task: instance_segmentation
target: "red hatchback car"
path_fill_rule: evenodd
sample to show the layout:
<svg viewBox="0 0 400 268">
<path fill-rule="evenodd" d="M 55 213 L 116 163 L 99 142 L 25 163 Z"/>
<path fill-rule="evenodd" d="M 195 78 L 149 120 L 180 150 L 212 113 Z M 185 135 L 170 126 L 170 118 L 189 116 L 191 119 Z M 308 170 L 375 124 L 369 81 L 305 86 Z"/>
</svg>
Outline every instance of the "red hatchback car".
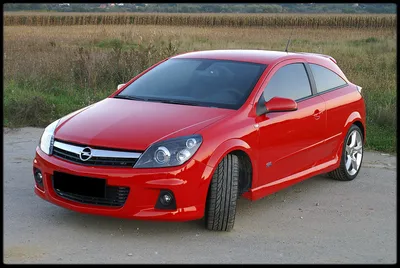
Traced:
<svg viewBox="0 0 400 268">
<path fill-rule="evenodd" d="M 331 56 L 308 53 L 292 53 L 256 50 L 217 50 L 186 53 L 163 60 L 138 75 L 107 98 L 55 121 L 46 128 L 41 138 L 33 163 L 36 195 L 54 204 L 79 212 L 138 219 L 184 221 L 204 218 L 207 229 L 230 231 L 234 225 L 237 199 L 241 196 L 250 200 L 256 200 L 317 174 L 328 173 L 335 179 L 343 181 L 353 180 L 360 170 L 366 131 L 365 106 L 360 87 L 350 82 Z"/>
</svg>

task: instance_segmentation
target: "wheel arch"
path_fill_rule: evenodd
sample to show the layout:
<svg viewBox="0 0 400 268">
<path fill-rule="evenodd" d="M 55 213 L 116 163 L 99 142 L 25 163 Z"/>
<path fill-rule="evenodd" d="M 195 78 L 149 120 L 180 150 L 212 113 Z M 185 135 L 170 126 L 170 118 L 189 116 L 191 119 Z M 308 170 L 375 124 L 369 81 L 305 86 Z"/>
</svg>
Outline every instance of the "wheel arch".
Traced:
<svg viewBox="0 0 400 268">
<path fill-rule="evenodd" d="M 365 129 L 364 126 L 360 120 L 357 120 L 353 122 L 353 124 L 359 127 L 362 133 L 363 137 L 363 143 L 365 143 L 365 135 L 366 137 L 365 133 Z"/>
<path fill-rule="evenodd" d="M 240 161 L 246 161 L 244 162 L 240 162 L 243 168 L 250 168 L 251 170 L 246 174 L 241 174 L 245 180 L 249 180 L 250 185 L 248 185 L 248 189 L 250 189 L 256 180 L 257 176 L 256 159 L 256 152 L 251 148 L 249 144 L 244 141 L 240 139 L 230 139 L 220 144 L 217 148 L 212 154 L 207 163 L 208 168 L 203 175 L 203 177 L 207 178 L 207 183 L 209 187 L 213 175 L 216 169 L 221 161 L 226 155 L 231 154 L 237 155 Z M 239 177 L 242 178 L 242 176 Z"/>
<path fill-rule="evenodd" d="M 359 112 L 355 111 L 348 116 L 348 117 L 344 125 L 343 130 L 341 137 L 341 141 L 336 151 L 336 155 L 339 160 L 337 164 L 338 165 L 340 164 L 342 153 L 343 146 L 345 138 L 350 128 L 353 124 L 358 126 L 361 130 L 363 135 L 363 142 L 365 145 L 366 133 L 365 126 L 365 122 L 362 118 Z"/>
<path fill-rule="evenodd" d="M 344 139 L 349 129 L 353 124 L 358 126 L 361 130 L 363 135 L 363 141 L 365 144 L 366 136 L 365 122 L 362 118 L 359 112 L 355 111 L 351 113 L 347 119 L 345 124 L 344 127 L 343 135 L 342 139 Z"/>
</svg>

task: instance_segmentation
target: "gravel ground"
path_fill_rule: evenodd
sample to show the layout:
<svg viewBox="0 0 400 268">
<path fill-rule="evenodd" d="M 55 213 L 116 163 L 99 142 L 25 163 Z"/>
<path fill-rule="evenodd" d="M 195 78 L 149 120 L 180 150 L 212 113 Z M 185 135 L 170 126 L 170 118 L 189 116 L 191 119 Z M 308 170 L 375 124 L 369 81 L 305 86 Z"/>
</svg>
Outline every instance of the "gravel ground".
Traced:
<svg viewBox="0 0 400 268">
<path fill-rule="evenodd" d="M 4 211 L 4 263 L 180 263 L 397 263 L 396 202 L 396 156 L 366 151 L 362 169 L 356 179 L 350 182 L 338 182 L 323 176 L 317 176 L 255 202 L 239 199 L 238 204 L 235 226 L 232 232 L 213 232 L 205 230 L 202 221 L 180 222 L 158 222 L 129 220 L 82 214 L 59 207 L 45 201 L 36 196 L 33 191 L 34 182 L 32 172 L 32 162 L 37 144 L 43 129 L 36 128 L 4 129 Z"/>
</svg>

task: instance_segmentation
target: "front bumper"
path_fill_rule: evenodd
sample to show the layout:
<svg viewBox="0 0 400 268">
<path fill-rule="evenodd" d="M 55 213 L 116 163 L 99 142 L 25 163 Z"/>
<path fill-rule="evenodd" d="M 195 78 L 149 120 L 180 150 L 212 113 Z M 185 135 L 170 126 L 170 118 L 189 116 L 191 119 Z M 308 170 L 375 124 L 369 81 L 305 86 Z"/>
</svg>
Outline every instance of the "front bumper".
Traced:
<svg viewBox="0 0 400 268">
<path fill-rule="evenodd" d="M 203 217 L 209 183 L 209 178 L 203 174 L 210 174 L 210 168 L 204 164 L 193 159 L 181 166 L 168 168 L 141 169 L 127 168 L 103 167 L 84 166 L 66 161 L 53 156 L 49 156 L 44 153 L 37 146 L 36 151 L 36 155 L 33 161 L 34 168 L 40 169 L 43 176 L 43 190 L 35 184 L 35 193 L 42 198 L 56 205 L 78 212 L 123 218 L 144 219 L 148 220 L 183 221 L 199 219 Z M 68 173 L 72 175 L 106 179 L 108 186 L 120 186 L 129 187 L 130 191 L 125 203 L 122 207 L 113 207 L 85 204 L 67 199 L 58 195 L 53 188 L 52 177 L 54 171 Z M 156 209 L 155 207 L 161 190 L 166 189 L 172 191 L 174 195 L 176 203 L 176 209 Z"/>
</svg>

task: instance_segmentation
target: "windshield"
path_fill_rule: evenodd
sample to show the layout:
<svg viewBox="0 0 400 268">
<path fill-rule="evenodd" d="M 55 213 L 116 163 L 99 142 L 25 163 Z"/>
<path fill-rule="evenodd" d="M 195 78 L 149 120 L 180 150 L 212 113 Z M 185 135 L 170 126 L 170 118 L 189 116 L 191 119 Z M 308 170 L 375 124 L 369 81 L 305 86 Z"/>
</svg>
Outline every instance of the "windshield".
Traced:
<svg viewBox="0 0 400 268">
<path fill-rule="evenodd" d="M 233 109 L 237 109 L 241 107 L 249 95 L 262 73 L 265 69 L 267 65 L 254 63 L 222 60 L 198 59 L 170 59 L 157 66 L 140 77 L 118 94 L 115 98 L 121 98 L 172 103 L 179 104 Z"/>
</svg>

